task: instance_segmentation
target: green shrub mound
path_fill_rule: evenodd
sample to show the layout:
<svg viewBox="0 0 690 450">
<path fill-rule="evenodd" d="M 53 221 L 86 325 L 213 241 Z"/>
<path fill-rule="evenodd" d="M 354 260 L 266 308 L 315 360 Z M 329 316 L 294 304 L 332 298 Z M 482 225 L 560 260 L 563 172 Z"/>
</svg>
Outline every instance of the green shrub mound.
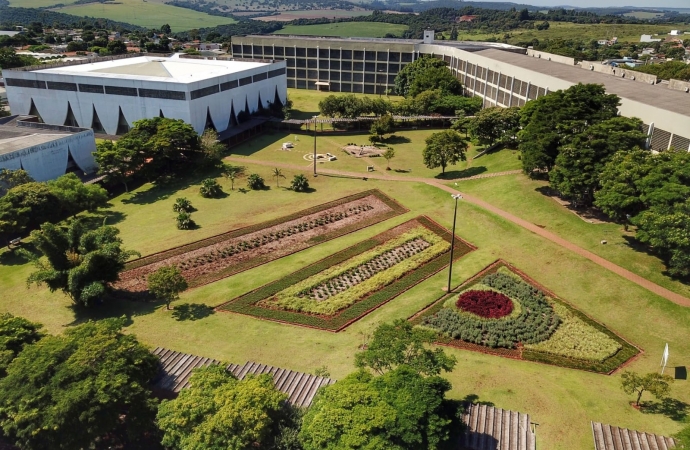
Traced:
<svg viewBox="0 0 690 450">
<path fill-rule="evenodd" d="M 520 302 L 522 312 L 516 317 L 509 316 L 501 320 L 485 319 L 469 314 L 462 314 L 453 308 L 443 308 L 435 314 L 424 319 L 422 325 L 440 332 L 448 337 L 493 348 L 515 348 L 518 343 L 529 344 L 535 344 L 549 339 L 559 326 L 561 320 L 540 290 L 510 275 L 500 272 L 485 276 L 480 283 Z"/>
</svg>

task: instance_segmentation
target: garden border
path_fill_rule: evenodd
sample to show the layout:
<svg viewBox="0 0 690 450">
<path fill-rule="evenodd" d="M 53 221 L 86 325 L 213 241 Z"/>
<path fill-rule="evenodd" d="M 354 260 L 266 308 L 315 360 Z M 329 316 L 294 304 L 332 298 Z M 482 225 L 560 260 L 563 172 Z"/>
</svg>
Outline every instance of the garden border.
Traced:
<svg viewBox="0 0 690 450">
<path fill-rule="evenodd" d="M 278 292 L 286 287 L 316 274 L 327 268 L 367 251 L 386 241 L 391 231 L 415 222 L 435 233 L 448 242 L 451 242 L 452 235 L 448 230 L 426 216 L 419 216 L 405 222 L 311 264 L 280 279 L 269 283 L 217 306 L 215 311 L 235 313 L 254 317 L 260 319 L 334 332 L 338 332 L 392 300 L 418 284 L 442 270 L 448 263 L 447 259 L 448 251 L 443 253 L 399 278 L 388 285 L 370 294 L 334 315 L 326 318 L 318 315 L 259 307 L 256 303 Z M 477 249 L 477 247 L 456 235 L 454 251 L 456 260 Z"/>
<path fill-rule="evenodd" d="M 580 319 L 587 324 L 622 343 L 622 348 L 615 354 L 603 362 L 590 361 L 560 356 L 528 349 L 518 346 L 516 350 L 504 349 L 495 349 L 448 338 L 437 339 L 436 344 L 465 350 L 475 351 L 491 355 L 585 371 L 593 373 L 611 375 L 644 353 L 644 350 L 629 341 L 615 331 L 605 326 L 595 319 L 560 297 L 516 267 L 508 262 L 499 258 L 471 277 L 453 289 L 453 291 L 469 288 L 486 275 L 495 272 L 501 267 L 505 267 L 527 283 L 541 290 L 549 297 L 562 304 Z M 415 325 L 419 324 L 421 317 L 441 308 L 445 301 L 455 294 L 445 294 L 407 319 Z M 614 367 L 611 367 L 612 362 L 617 362 Z M 598 371 L 597 367 L 602 367 Z"/>
</svg>

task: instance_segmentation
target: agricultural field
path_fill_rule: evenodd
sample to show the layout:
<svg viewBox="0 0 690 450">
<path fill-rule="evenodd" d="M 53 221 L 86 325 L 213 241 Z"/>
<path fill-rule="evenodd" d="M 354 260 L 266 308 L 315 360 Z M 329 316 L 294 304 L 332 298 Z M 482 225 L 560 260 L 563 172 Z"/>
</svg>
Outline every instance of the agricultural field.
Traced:
<svg viewBox="0 0 690 450">
<path fill-rule="evenodd" d="M 235 299 L 218 308 L 222 311 L 236 312 L 260 318 L 332 331 L 339 331 L 439 271 L 448 264 L 448 253 L 452 244 L 450 233 L 423 215 L 376 236 L 356 244 L 276 281 Z M 460 258 L 474 248 L 456 238 L 454 258 Z"/>
<path fill-rule="evenodd" d="M 254 20 L 271 21 L 287 22 L 299 19 L 309 19 L 320 18 L 337 19 L 364 16 L 371 15 L 371 10 L 355 9 L 351 10 L 329 9 L 313 9 L 303 10 L 290 10 L 280 11 L 280 14 L 260 17 L 255 17 Z M 308 25 L 297 28 L 307 28 L 321 25 Z M 298 33 L 290 33 L 293 34 L 303 34 L 312 35 L 313 33 L 304 32 Z M 331 36 L 332 34 L 324 34 Z"/>
<path fill-rule="evenodd" d="M 639 353 L 638 349 L 600 324 L 573 308 L 553 294 L 540 287 L 532 280 L 503 261 L 497 261 L 457 288 L 458 294 L 443 296 L 431 306 L 413 317 L 413 323 L 438 333 L 440 342 L 451 346 L 514 358 L 533 361 L 601 373 L 610 373 Z"/>
<path fill-rule="evenodd" d="M 469 33 L 459 30 L 458 40 L 484 41 L 490 39 L 495 39 L 502 41 L 505 35 L 509 35 L 506 43 L 515 44 L 536 39 L 540 40 L 551 39 L 566 39 L 589 40 L 609 39 L 613 37 L 618 37 L 619 42 L 627 42 L 634 43 L 639 42 L 641 34 L 656 34 L 665 35 L 673 29 L 685 29 L 687 25 L 671 23 L 661 25 L 657 24 L 584 24 L 560 23 L 552 22 L 548 30 L 516 30 L 506 33 L 482 33 L 481 31 Z M 446 38 L 450 35 L 447 31 Z"/>
<path fill-rule="evenodd" d="M 392 24 L 372 22 L 341 22 L 339 23 L 308 25 L 287 25 L 282 29 L 273 33 L 275 34 L 298 35 L 321 36 L 358 37 L 374 37 L 378 38 L 383 37 L 387 34 L 391 34 L 399 36 L 408 29 L 407 25 Z"/>
<path fill-rule="evenodd" d="M 159 0 L 118 0 L 111 3 L 94 3 L 75 5 L 68 5 L 64 7 L 53 9 L 56 11 L 79 16 L 101 17 L 149 28 L 159 28 L 164 24 L 170 24 L 172 31 L 182 31 L 196 28 L 211 27 L 224 24 L 236 23 L 234 19 L 225 17 L 215 16 L 187 9 L 168 5 Z M 20 5 L 24 6 L 23 0 Z M 52 4 L 63 2 L 53 2 Z"/>
</svg>

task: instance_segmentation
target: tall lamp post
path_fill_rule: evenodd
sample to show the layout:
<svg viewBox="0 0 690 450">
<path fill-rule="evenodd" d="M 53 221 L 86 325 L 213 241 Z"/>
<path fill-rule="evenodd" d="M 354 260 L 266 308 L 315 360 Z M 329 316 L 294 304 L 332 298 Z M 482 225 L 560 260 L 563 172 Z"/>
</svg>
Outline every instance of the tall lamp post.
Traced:
<svg viewBox="0 0 690 450">
<path fill-rule="evenodd" d="M 317 122 L 316 120 L 318 116 L 316 115 L 312 117 L 314 125 L 314 146 L 313 153 L 314 151 L 313 158 L 313 176 L 317 178 L 317 149 L 316 140 L 317 126 Z"/>
<path fill-rule="evenodd" d="M 457 211 L 458 200 L 463 198 L 461 194 L 453 194 L 452 197 L 455 200 L 454 215 L 452 231 L 452 237 L 450 251 L 450 258 L 448 278 L 447 291 L 449 294 L 451 291 L 451 283 L 452 273 L 453 257 L 455 234 Z"/>
</svg>

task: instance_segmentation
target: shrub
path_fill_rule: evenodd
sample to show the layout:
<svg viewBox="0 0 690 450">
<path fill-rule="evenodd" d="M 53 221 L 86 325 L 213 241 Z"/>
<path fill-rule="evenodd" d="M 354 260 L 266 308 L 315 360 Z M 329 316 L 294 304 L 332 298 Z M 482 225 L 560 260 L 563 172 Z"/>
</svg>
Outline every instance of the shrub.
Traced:
<svg viewBox="0 0 690 450">
<path fill-rule="evenodd" d="M 247 183 L 248 187 L 253 190 L 258 190 L 265 189 L 265 184 L 264 180 L 260 175 L 253 173 L 248 176 Z"/>
<path fill-rule="evenodd" d="M 176 218 L 177 228 L 181 230 L 185 230 L 192 229 L 196 224 L 192 219 L 190 213 L 184 212 L 180 212 Z"/>
<path fill-rule="evenodd" d="M 207 178 L 202 181 L 199 191 L 201 196 L 205 198 L 214 198 L 218 197 L 223 193 L 222 188 L 216 180 L 212 178 Z"/>
<path fill-rule="evenodd" d="M 174 203 L 173 206 L 173 211 L 178 213 L 183 212 L 190 213 L 193 211 L 193 207 L 190 201 L 186 198 L 177 198 Z"/>
<path fill-rule="evenodd" d="M 298 192 L 304 192 L 309 189 L 309 185 L 307 177 L 303 174 L 295 175 L 291 183 L 291 190 Z"/>
<path fill-rule="evenodd" d="M 488 290 L 469 290 L 460 295 L 456 304 L 459 309 L 473 313 L 486 318 L 499 318 L 509 315 L 513 309 L 513 303 L 506 295 L 496 292 Z"/>
</svg>

